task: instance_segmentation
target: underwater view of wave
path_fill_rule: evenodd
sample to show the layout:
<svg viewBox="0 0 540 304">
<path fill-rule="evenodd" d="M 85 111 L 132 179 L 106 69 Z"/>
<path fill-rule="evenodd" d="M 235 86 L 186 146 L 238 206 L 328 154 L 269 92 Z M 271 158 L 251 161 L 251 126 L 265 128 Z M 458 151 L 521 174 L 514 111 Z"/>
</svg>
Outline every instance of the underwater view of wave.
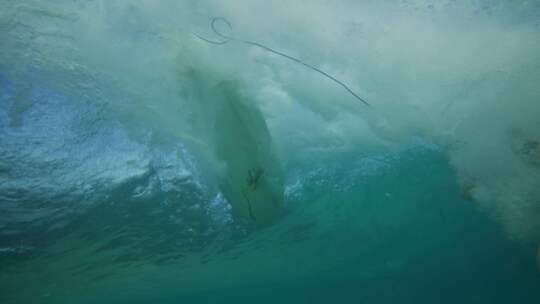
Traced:
<svg viewBox="0 0 540 304">
<path fill-rule="evenodd" d="M 8 304 L 383 303 L 540 303 L 540 1 L 467 0 L 221 1 L 131 0 L 0 0 L 0 303 Z"/>
</svg>

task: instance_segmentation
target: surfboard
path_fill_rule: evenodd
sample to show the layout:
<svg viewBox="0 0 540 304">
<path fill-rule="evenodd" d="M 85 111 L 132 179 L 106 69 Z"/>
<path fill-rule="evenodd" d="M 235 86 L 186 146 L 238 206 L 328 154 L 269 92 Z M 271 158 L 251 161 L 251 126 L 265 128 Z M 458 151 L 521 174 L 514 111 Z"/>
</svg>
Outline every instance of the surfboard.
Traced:
<svg viewBox="0 0 540 304">
<path fill-rule="evenodd" d="M 275 153 L 271 136 L 264 118 L 262 114 L 255 103 L 241 93 L 236 83 L 224 81 L 215 87 L 213 94 L 215 115 L 213 129 L 214 138 L 213 142 L 215 155 L 224 165 L 223 175 L 221 179 L 221 187 L 225 196 L 230 203 L 235 214 L 258 225 L 265 225 L 273 221 L 282 211 L 284 186 L 281 165 Z"/>
<path fill-rule="evenodd" d="M 216 173 L 220 190 L 231 206 L 234 216 L 238 219 L 245 220 L 258 226 L 267 225 L 276 219 L 283 211 L 284 181 L 284 176 L 280 160 L 276 154 L 273 141 L 264 117 L 256 102 L 242 90 L 242 86 L 237 81 L 218 79 L 221 77 L 199 68 L 189 68 L 181 74 L 181 81 L 185 84 L 186 89 L 184 98 L 188 98 L 194 113 L 194 125 L 192 137 L 197 137 L 197 148 L 209 156 L 213 169 Z"/>
</svg>

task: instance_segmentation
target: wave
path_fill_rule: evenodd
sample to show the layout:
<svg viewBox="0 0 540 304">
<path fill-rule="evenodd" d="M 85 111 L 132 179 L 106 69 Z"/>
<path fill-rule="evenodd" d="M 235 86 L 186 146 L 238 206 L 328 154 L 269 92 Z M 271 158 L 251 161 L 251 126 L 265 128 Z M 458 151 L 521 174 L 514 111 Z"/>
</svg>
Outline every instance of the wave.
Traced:
<svg viewBox="0 0 540 304">
<path fill-rule="evenodd" d="M 452 251 L 461 240 L 475 252 L 497 255 L 513 249 L 510 239 L 535 249 L 540 239 L 540 155 L 539 96 L 540 65 L 538 61 L 540 6 L 530 1 L 509 4 L 499 1 L 364 1 L 349 1 L 333 5 L 317 0 L 299 7 L 286 1 L 238 1 L 233 4 L 216 1 L 10 1 L 0 3 L 0 270 L 0 285 L 9 287 L 10 302 L 96 302 L 107 286 L 150 285 L 131 294 L 111 293 L 111 300 L 134 299 L 156 286 L 166 297 L 214 288 L 240 288 L 247 281 L 293 280 L 358 265 L 362 280 L 393 274 L 416 273 L 415 263 L 432 271 L 436 262 L 419 262 L 419 252 L 433 247 L 439 256 L 454 261 L 445 251 L 481 263 L 474 257 Z M 247 43 L 210 44 L 194 36 L 210 37 L 212 16 L 222 16 L 235 25 L 234 36 Z M 369 108 L 314 72 L 281 57 L 281 53 L 302 64 L 308 62 L 369 102 Z M 476 241 L 482 239 L 503 251 L 491 254 Z M 16 292 L 23 281 L 36 284 L 27 295 Z M 71 293 L 55 285 L 61 279 L 77 292 Z M 59 280 L 44 280 L 50 272 L 58 273 Z M 231 274 L 227 283 L 213 274 Z"/>
</svg>

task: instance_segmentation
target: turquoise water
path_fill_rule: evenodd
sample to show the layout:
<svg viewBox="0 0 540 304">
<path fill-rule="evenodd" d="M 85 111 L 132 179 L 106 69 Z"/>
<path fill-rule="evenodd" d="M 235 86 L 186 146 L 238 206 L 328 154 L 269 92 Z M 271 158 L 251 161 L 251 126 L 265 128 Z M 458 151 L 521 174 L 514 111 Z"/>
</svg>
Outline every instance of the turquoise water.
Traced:
<svg viewBox="0 0 540 304">
<path fill-rule="evenodd" d="M 283 1 L 240 1 L 222 4 L 218 1 L 4 1 L 0 3 L 0 303 L 62 304 L 297 303 L 540 303 L 540 114 L 538 81 L 540 77 L 540 6 L 532 2 L 470 1 L 347 1 L 334 4 L 315 0 L 299 5 Z"/>
</svg>

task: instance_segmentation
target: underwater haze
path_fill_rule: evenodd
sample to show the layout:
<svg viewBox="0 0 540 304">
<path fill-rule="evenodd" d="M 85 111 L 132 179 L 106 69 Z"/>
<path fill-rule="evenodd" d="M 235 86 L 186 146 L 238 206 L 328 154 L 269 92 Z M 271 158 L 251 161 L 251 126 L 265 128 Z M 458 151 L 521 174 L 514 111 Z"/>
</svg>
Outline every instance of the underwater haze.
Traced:
<svg viewBox="0 0 540 304">
<path fill-rule="evenodd" d="M 0 304 L 21 304 L 384 303 L 540 303 L 540 1 L 470 0 L 314 0 L 296 1 L 274 0 L 0 0 Z"/>
</svg>

